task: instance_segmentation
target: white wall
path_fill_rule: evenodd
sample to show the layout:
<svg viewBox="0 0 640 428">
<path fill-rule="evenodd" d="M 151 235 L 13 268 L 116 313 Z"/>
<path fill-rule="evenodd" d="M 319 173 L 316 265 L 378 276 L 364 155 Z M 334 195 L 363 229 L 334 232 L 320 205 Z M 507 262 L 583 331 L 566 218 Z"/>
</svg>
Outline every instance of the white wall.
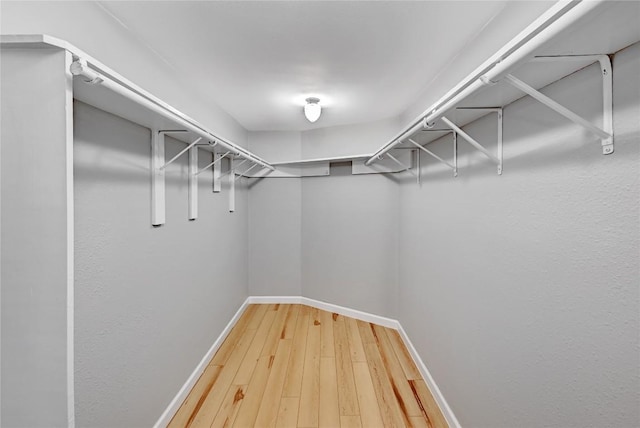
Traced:
<svg viewBox="0 0 640 428">
<path fill-rule="evenodd" d="M 1 142 L 2 202 L 2 220 L 0 231 L 2 237 L 1 272 L 1 396 L 2 426 L 21 427 L 48 426 L 62 427 L 72 423 L 73 403 L 69 398 L 73 388 L 72 376 L 73 339 L 70 327 L 73 320 L 73 198 L 72 176 L 71 77 L 67 70 L 72 58 L 63 51 L 35 49 L 2 50 Z"/>
<path fill-rule="evenodd" d="M 318 129 L 302 132 L 302 155 L 304 159 L 371 154 L 395 135 L 398 131 L 401 125 L 398 117 L 354 125 L 349 125 Z"/>
<path fill-rule="evenodd" d="M 396 317 L 398 245 L 397 222 L 399 215 L 399 199 L 398 184 L 387 175 L 350 175 L 351 167 L 332 168 L 332 175 L 328 177 L 309 177 L 303 179 L 302 190 L 302 292 L 304 296 L 388 317 Z"/>
<path fill-rule="evenodd" d="M 614 56 L 615 154 L 603 157 L 598 139 L 527 97 L 504 109 L 504 175 L 498 178 L 494 166 L 459 142 L 462 158 L 459 178 L 423 157 L 425 172 L 421 189 L 410 180 L 402 185 L 399 318 L 462 426 L 487 427 L 628 427 L 640 425 L 639 358 L 640 209 L 639 205 L 640 73 L 640 43 Z M 546 88 L 544 92 L 581 115 L 601 123 L 602 102 L 600 69 L 593 65 Z M 486 118 L 467 127 L 467 131 L 483 143 L 495 139 L 495 118 Z M 450 156 L 450 143 L 436 142 L 430 147 Z"/>
<path fill-rule="evenodd" d="M 397 293 L 397 222 L 399 203 L 398 185 L 390 176 L 378 175 L 351 176 L 351 166 L 332 168 L 330 177 L 268 178 L 252 181 L 249 194 L 249 232 L 250 272 L 249 291 L 250 295 L 301 295 L 386 316 L 395 316 Z M 372 152 L 398 129 L 398 121 L 394 119 L 357 125 L 302 132 L 249 132 L 249 148 L 257 154 L 275 162 Z"/>
<path fill-rule="evenodd" d="M 238 184 L 235 214 L 228 211 L 228 189 L 225 184 L 220 194 L 212 193 L 212 171 L 201 174 L 199 181 L 199 218 L 195 221 L 187 221 L 187 160 L 185 155 L 167 168 L 166 189 L 167 223 L 157 229 L 150 225 L 150 130 L 84 104 L 75 102 L 75 154 L 76 274 L 76 368 L 75 373 L 77 426 L 150 426 L 155 422 L 234 314 L 247 295 L 247 244 L 248 200 L 246 186 Z M 167 160 L 185 146 L 167 138 L 166 154 Z M 199 161 L 201 168 L 211 161 L 210 152 L 200 151 Z"/>
<path fill-rule="evenodd" d="M 246 132 L 236 120 L 218 106 L 214 100 L 202 98 L 197 87 L 184 76 L 176 72 L 172 65 L 149 48 L 141 39 L 103 9 L 98 2 L 72 1 L 3 1 L 0 5 L 0 25 L 3 34 L 47 34 L 67 41 L 79 48 L 146 90 L 217 133 L 242 146 L 246 146 Z"/>
<path fill-rule="evenodd" d="M 249 196 L 249 295 L 287 295 L 300 296 L 302 292 L 301 285 L 301 258 L 302 254 L 301 239 L 302 224 L 301 199 L 302 186 L 300 178 L 268 178 L 256 180 L 251 180 Z M 258 155 L 273 162 L 301 159 L 300 132 L 249 132 L 249 149 Z"/>
</svg>

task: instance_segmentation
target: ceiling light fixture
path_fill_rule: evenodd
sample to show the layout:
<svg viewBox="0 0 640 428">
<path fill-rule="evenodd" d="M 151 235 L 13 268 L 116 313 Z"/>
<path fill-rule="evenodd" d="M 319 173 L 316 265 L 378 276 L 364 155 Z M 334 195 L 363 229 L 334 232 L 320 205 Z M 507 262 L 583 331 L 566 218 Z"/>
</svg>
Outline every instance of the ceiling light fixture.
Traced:
<svg viewBox="0 0 640 428">
<path fill-rule="evenodd" d="M 306 99 L 306 103 L 304 107 L 304 112 L 305 116 L 309 121 L 313 123 L 317 121 L 321 114 L 321 107 L 319 103 L 320 102 L 319 98 L 311 97 Z"/>
</svg>

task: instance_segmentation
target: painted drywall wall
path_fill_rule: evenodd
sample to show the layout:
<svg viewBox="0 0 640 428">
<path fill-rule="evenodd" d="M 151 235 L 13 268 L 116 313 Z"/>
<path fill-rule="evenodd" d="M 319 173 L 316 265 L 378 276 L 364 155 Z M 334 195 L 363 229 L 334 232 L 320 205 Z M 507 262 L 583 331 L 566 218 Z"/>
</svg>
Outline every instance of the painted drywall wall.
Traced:
<svg viewBox="0 0 640 428">
<path fill-rule="evenodd" d="M 390 118 L 388 119 L 353 125 L 349 125 L 324 128 L 302 132 L 302 155 L 304 159 L 372 154 L 382 145 L 396 134 L 401 125 L 399 118 Z"/>
<path fill-rule="evenodd" d="M 487 25 L 469 39 L 463 48 L 456 52 L 452 52 L 449 62 L 445 64 L 439 74 L 423 88 L 417 88 L 415 101 L 409 106 L 401 116 L 402 125 L 406 125 L 420 115 L 430 106 L 501 48 L 531 23 L 531 16 L 541 15 L 553 5 L 555 1 L 520 1 L 506 3 Z M 429 45 L 437 46 L 437 42 L 433 41 Z"/>
<path fill-rule="evenodd" d="M 67 1 L 35 1 L 31 2 L 15 1 L 2 1 L 0 5 L 0 26 L 3 34 L 46 34 L 63 39 L 76 46 L 133 82 L 222 136 L 242 146 L 246 146 L 246 131 L 237 121 L 210 99 L 203 99 L 197 87 L 184 76 L 176 71 L 175 67 L 149 48 L 147 44 L 110 13 L 107 7 L 99 2 Z"/>
<path fill-rule="evenodd" d="M 1 78 L 2 90 L 1 164 L 2 182 L 1 194 L 2 206 L 0 233 L 2 237 L 1 270 L 1 401 L 2 426 L 21 427 L 48 426 L 62 427 L 72 423 L 73 403 L 69 403 L 68 394 L 72 394 L 72 332 L 68 328 L 73 315 L 73 221 L 72 208 L 73 194 L 72 181 L 71 76 L 67 73 L 70 57 L 64 51 L 35 49 L 27 50 L 2 50 Z"/>
<path fill-rule="evenodd" d="M 639 358 L 640 210 L 639 203 L 640 95 L 640 43 L 616 54 L 613 62 L 616 153 L 603 157 L 598 139 L 527 96 L 504 109 L 504 175 L 496 176 L 495 167 L 460 141 L 460 177 L 453 179 L 449 170 L 423 158 L 423 186 L 418 188 L 412 181 L 401 184 L 399 319 L 463 427 L 628 427 L 640 425 Z M 577 113 L 602 124 L 602 82 L 598 66 L 591 66 L 549 86 L 542 91 Z M 465 128 L 471 135 L 495 150 L 495 117 L 487 117 Z M 430 148 L 450 158 L 450 141 L 432 143 Z"/>
<path fill-rule="evenodd" d="M 302 253 L 301 240 L 302 221 L 301 196 L 302 186 L 300 178 L 267 178 L 251 180 L 249 195 L 249 295 L 301 295 L 301 257 Z M 249 149 L 258 155 L 273 162 L 301 159 L 300 132 L 249 132 Z"/>
<path fill-rule="evenodd" d="M 152 426 L 247 296 L 247 190 L 243 180 L 238 181 L 235 213 L 228 212 L 228 184 L 223 185 L 222 193 L 212 194 L 212 171 L 199 175 L 199 218 L 188 222 L 187 157 L 182 157 L 166 169 L 166 224 L 155 229 L 150 223 L 150 130 L 84 104 L 75 102 L 75 155 L 76 273 L 76 368 L 75 373 L 77 426 Z M 166 159 L 171 158 L 185 145 L 167 138 Z M 209 152 L 200 151 L 199 163 L 202 168 L 212 160 Z"/>
<path fill-rule="evenodd" d="M 351 165 L 333 168 L 329 177 L 303 177 L 302 188 L 302 296 L 389 317 L 396 317 L 398 245 L 399 186 L 390 176 L 377 174 L 369 175 L 351 175 Z"/>
<path fill-rule="evenodd" d="M 397 219 L 399 203 L 398 185 L 390 175 L 372 175 L 352 176 L 350 164 L 339 166 L 333 165 L 330 177 L 268 178 L 252 181 L 249 194 L 249 291 L 251 295 L 301 295 L 386 316 L 395 316 L 397 262 Z M 249 149 L 273 162 L 372 152 L 374 146 L 398 127 L 397 119 L 303 132 L 249 132 Z"/>
</svg>

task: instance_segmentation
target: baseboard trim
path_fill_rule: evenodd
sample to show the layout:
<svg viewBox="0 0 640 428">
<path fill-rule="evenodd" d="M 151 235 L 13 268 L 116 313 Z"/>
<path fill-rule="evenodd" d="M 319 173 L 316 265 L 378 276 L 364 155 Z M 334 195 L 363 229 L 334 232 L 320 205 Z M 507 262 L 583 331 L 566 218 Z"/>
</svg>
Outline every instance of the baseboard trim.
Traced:
<svg viewBox="0 0 640 428">
<path fill-rule="evenodd" d="M 399 321 L 392 319 L 310 298 L 299 296 L 249 296 L 242 305 L 214 343 L 156 423 L 153 428 L 162 428 L 166 427 L 177 411 L 214 355 L 249 304 L 301 304 L 336 313 L 397 330 L 404 342 L 448 424 L 452 428 L 461 428 L 459 423 L 423 361 L 404 330 Z"/>
<path fill-rule="evenodd" d="M 229 333 L 249 304 L 249 299 L 246 299 L 234 315 L 230 321 L 199 363 L 187 380 L 160 417 L 155 424 L 153 428 L 163 428 L 167 427 L 169 423 L 182 404 L 197 381 L 206 368 L 209 363 L 228 335 Z"/>
<path fill-rule="evenodd" d="M 460 424 L 448 404 L 423 361 L 406 333 L 398 321 L 398 327 L 397 329 L 403 341 L 421 374 L 447 422 L 451 428 L 461 428 Z"/>
</svg>

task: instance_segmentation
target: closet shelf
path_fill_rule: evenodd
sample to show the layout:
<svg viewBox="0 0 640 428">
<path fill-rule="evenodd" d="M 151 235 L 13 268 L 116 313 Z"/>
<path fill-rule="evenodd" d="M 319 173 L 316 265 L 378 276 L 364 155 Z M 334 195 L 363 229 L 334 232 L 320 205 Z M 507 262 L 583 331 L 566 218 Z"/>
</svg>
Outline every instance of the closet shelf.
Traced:
<svg viewBox="0 0 640 428">
<path fill-rule="evenodd" d="M 417 149 L 411 139 L 423 146 L 450 132 L 457 133 L 450 124 L 460 128 L 487 114 L 487 108 L 501 108 L 528 94 L 569 119 L 589 130 L 601 140 L 603 154 L 613 154 L 612 99 L 611 65 L 607 54 L 612 54 L 640 40 L 640 28 L 637 24 L 637 5 L 632 2 L 609 2 L 605 0 L 588 1 L 566 1 L 557 3 L 437 101 L 404 127 L 400 132 L 369 157 L 365 164 L 370 165 L 387 156 L 388 152 L 395 149 Z M 603 80 L 603 116 L 602 127 L 594 125 L 541 94 L 536 88 L 541 88 L 594 63 L 600 63 Z M 494 161 L 493 155 L 485 153 Z"/>
<path fill-rule="evenodd" d="M 229 151 L 236 157 L 246 159 L 269 170 L 275 170 L 273 166 L 263 159 L 215 132 L 210 130 L 196 121 L 135 84 L 81 50 L 65 41 L 46 35 L 1 35 L 0 42 L 3 48 L 32 48 L 55 47 L 69 51 L 74 60 L 71 66 L 71 72 L 75 76 L 73 84 L 73 97 L 78 100 L 154 130 L 160 131 L 181 141 L 189 143 L 198 138 L 202 138 L 204 148 L 214 151 L 213 143 Z"/>
</svg>

